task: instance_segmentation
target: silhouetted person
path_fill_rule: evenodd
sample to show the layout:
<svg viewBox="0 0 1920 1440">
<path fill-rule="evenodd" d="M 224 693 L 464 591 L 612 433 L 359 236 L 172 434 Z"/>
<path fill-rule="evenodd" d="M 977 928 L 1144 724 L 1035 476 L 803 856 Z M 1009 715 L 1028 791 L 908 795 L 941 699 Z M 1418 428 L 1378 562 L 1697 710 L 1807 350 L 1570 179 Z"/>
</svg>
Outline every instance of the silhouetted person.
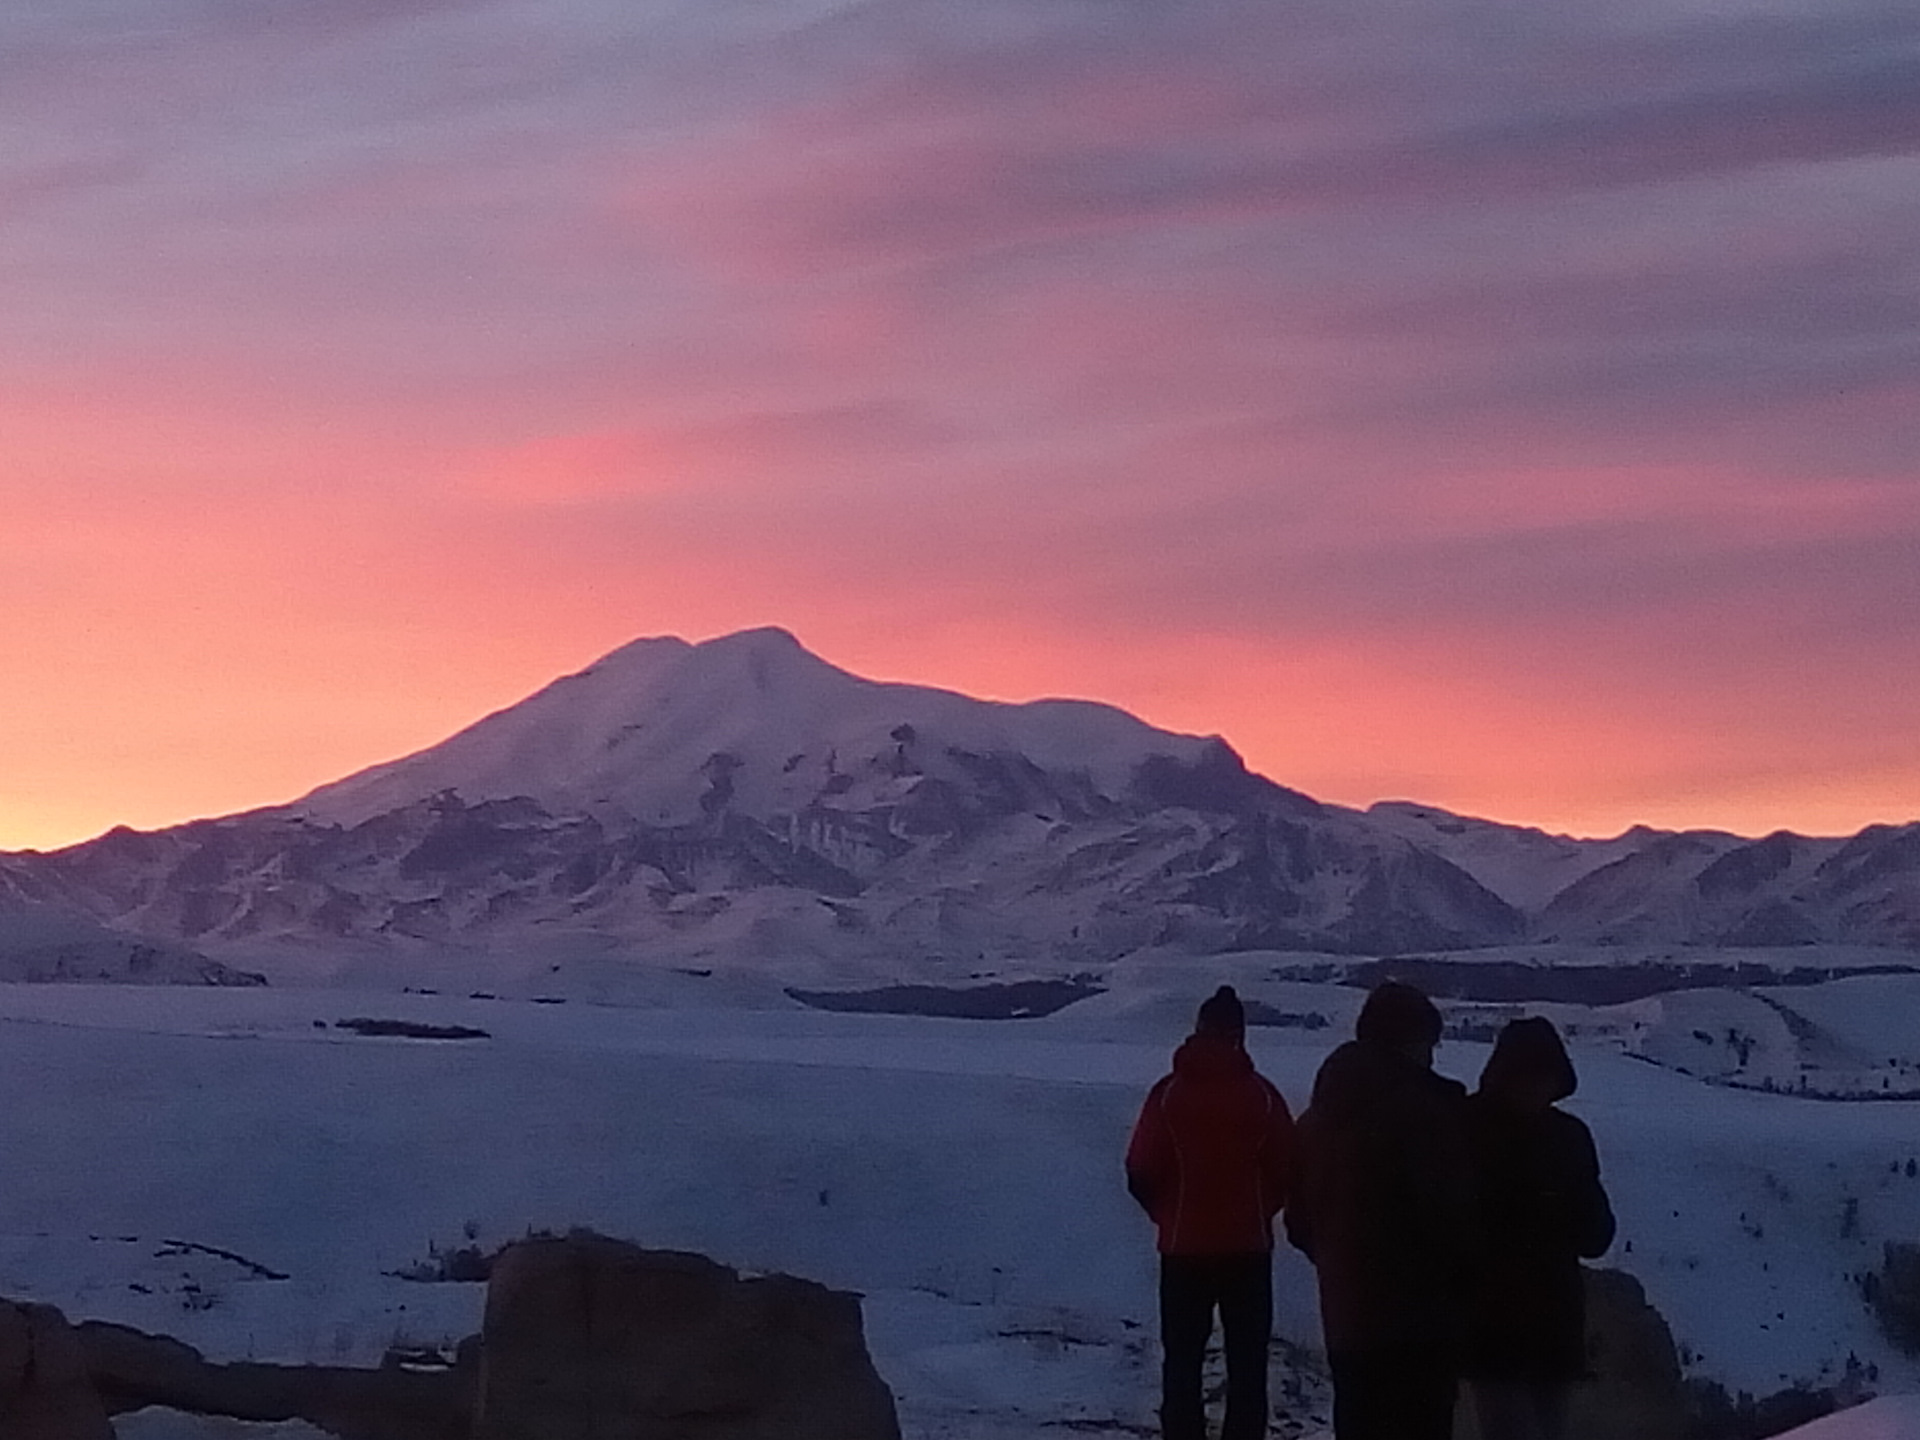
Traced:
<svg viewBox="0 0 1920 1440">
<path fill-rule="evenodd" d="M 1612 1242 L 1616 1223 L 1600 1179 L 1596 1150 L 1586 1124 L 1555 1107 L 1577 1089 L 1576 1075 L 1556 1029 L 1545 1018 L 1526 1018 L 1505 1025 L 1467 1107 L 1469 1143 L 1475 1167 L 1484 1246 L 1475 1280 L 1467 1368 L 1483 1440 L 1561 1440 L 1572 1383 L 1586 1374 L 1584 1297 L 1580 1258 L 1600 1256 Z"/>
<path fill-rule="evenodd" d="M 1205 1440 L 1201 1364 L 1218 1310 L 1227 1371 L 1227 1396 L 1221 1440 L 1263 1440 L 1268 1430 L 1267 1369 L 1271 1329 L 1272 1221 L 1287 1199 L 1293 1144 L 1293 1119 L 1281 1093 L 1257 1072 L 1244 1048 L 1244 1009 L 1232 988 L 1224 985 L 1200 1006 L 1193 1034 L 1176 1050 L 1171 1073 L 1152 1086 L 1133 1132 L 1125 1163 L 1128 1189 L 1156 1223 L 1160 1256 L 1159 1294 L 1163 1364 L 1162 1432 L 1166 1440 Z"/>
<path fill-rule="evenodd" d="M 1358 1018 L 1355 1039 L 1338 1047 L 1322 1065 L 1300 1125 L 1295 1187 L 1287 1212 L 1287 1237 L 1316 1265 L 1324 1332 L 1334 1387 L 1335 1440 L 1450 1440 L 1474 1242 L 1472 1179 L 1467 1150 L 1464 1087 L 1430 1070 L 1443 1021 L 1430 1000 L 1411 986 L 1389 981 L 1371 992 Z"/>
</svg>

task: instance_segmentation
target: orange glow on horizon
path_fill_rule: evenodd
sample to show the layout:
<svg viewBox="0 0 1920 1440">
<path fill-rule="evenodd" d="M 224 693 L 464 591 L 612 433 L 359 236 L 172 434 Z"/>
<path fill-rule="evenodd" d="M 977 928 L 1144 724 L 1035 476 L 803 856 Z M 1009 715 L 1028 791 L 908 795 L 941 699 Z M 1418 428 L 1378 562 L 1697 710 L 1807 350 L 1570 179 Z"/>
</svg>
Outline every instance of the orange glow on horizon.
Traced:
<svg viewBox="0 0 1920 1440">
<path fill-rule="evenodd" d="M 791 627 L 817 654 L 857 673 L 1012 701 L 1061 695 L 1112 702 L 1165 729 L 1224 735 L 1256 772 L 1325 801 L 1360 807 L 1379 799 L 1404 799 L 1561 833 L 1605 837 L 1640 822 L 1660 828 L 1718 828 L 1756 836 L 1780 827 L 1827 835 L 1910 817 L 1887 800 L 1904 792 L 1920 801 L 1920 765 L 1808 774 L 1772 769 L 1764 732 L 1705 754 L 1682 737 L 1613 713 L 1550 713 L 1525 694 L 1493 693 L 1387 649 L 1263 645 L 1232 637 L 1059 635 L 956 623 L 909 635 L 874 633 L 843 612 Z M 429 631 L 343 629 L 287 646 L 270 619 L 254 636 L 224 635 L 233 664 L 194 662 L 193 644 L 155 651 L 143 639 L 95 656 L 64 692 L 13 708 L 0 723 L 0 747 L 36 758 L 32 770 L 11 769 L 0 791 L 0 849 L 59 848 L 121 823 L 147 829 L 287 801 L 315 786 L 430 744 L 612 648 L 605 640 L 577 641 L 555 662 L 535 635 L 500 635 L 465 654 Z M 718 625 L 649 628 L 695 638 L 777 619 L 752 614 Z"/>
</svg>

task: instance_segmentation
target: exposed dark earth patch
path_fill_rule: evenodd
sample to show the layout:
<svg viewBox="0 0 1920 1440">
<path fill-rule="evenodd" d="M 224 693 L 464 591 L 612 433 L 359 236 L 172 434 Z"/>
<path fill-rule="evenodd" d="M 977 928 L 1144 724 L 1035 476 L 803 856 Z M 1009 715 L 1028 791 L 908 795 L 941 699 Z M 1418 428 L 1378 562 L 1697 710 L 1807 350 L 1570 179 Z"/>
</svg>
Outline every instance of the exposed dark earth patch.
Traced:
<svg viewBox="0 0 1920 1440">
<path fill-rule="evenodd" d="M 960 987 L 907 984 L 848 991 L 814 991 L 788 987 L 784 993 L 809 1008 L 846 1013 L 870 1013 L 986 1020 L 1041 1018 L 1104 991 L 1102 986 L 1078 979 L 993 983 Z"/>
<path fill-rule="evenodd" d="M 1367 989 L 1390 979 L 1413 984 L 1436 998 L 1485 1002 L 1539 1002 L 1596 1005 L 1617 1004 L 1682 990 L 1812 986 L 1858 976 L 1920 973 L 1920 966 L 1892 963 L 1851 967 L 1817 966 L 1775 967 L 1753 962 L 1680 962 L 1646 961 L 1565 966 L 1422 956 L 1394 956 L 1344 967 L 1336 983 Z"/>
<path fill-rule="evenodd" d="M 1327 1028 L 1331 1023 L 1329 1017 L 1317 1011 L 1297 1012 L 1285 1011 L 1258 1000 L 1243 1000 L 1244 1022 L 1250 1027 L 1300 1029 L 1312 1031 Z"/>
<path fill-rule="evenodd" d="M 463 1040 L 492 1038 L 487 1030 L 461 1025 L 440 1025 L 393 1019 L 356 1017 L 337 1021 L 336 1028 L 371 1037 L 393 1037 L 434 1040 Z"/>
</svg>

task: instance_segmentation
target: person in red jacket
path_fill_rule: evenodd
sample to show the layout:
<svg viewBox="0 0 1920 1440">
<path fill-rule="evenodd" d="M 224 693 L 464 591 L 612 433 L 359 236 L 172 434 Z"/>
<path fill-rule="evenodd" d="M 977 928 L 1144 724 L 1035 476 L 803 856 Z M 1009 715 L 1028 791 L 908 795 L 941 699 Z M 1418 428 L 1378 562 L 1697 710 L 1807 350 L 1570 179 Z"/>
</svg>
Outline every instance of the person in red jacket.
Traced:
<svg viewBox="0 0 1920 1440">
<path fill-rule="evenodd" d="M 1133 1132 L 1125 1164 L 1128 1189 L 1156 1224 L 1160 1259 L 1159 1299 L 1163 1362 L 1162 1433 L 1166 1440 L 1205 1440 L 1201 1363 L 1218 1310 L 1229 1382 L 1221 1440 L 1262 1440 L 1268 1433 L 1267 1366 L 1271 1334 L 1273 1221 L 1287 1200 L 1294 1122 L 1279 1090 L 1256 1071 L 1244 1047 L 1244 1008 L 1231 986 L 1222 986 L 1200 1006 L 1193 1034 L 1177 1048 L 1171 1073 L 1152 1086 Z"/>
</svg>

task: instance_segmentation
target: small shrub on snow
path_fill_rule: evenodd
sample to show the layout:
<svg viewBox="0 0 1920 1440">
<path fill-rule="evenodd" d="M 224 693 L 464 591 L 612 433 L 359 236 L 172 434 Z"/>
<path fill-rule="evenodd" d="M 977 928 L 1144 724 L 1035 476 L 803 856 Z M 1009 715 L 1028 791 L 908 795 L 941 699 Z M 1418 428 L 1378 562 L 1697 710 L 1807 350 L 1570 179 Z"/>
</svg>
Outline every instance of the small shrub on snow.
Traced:
<svg viewBox="0 0 1920 1440">
<path fill-rule="evenodd" d="M 1888 1240 L 1884 1246 L 1882 1267 L 1861 1277 L 1861 1291 L 1882 1329 L 1892 1341 L 1908 1354 L 1920 1356 L 1920 1246 Z"/>
</svg>

